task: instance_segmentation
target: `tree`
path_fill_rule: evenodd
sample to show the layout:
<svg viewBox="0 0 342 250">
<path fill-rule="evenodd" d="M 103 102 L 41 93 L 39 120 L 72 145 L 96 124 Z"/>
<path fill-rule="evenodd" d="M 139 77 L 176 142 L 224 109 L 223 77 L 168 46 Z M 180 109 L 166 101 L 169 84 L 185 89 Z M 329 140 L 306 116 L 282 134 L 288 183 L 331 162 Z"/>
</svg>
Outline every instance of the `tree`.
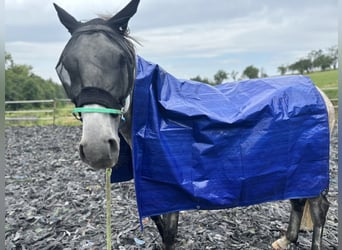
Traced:
<svg viewBox="0 0 342 250">
<path fill-rule="evenodd" d="M 334 46 L 328 49 L 328 54 L 325 54 L 322 49 L 316 50 L 311 51 L 308 55 L 308 57 L 311 61 L 314 68 L 318 68 L 322 71 L 326 70 L 326 69 L 331 67 L 335 69 L 336 69 L 337 64 L 338 54 L 337 46 Z"/>
<path fill-rule="evenodd" d="M 237 80 L 238 72 L 234 70 L 233 69 L 230 73 L 230 75 L 234 82 L 235 81 Z"/>
<path fill-rule="evenodd" d="M 18 100 L 32 100 L 34 99 L 39 100 L 44 99 L 65 98 L 65 94 L 64 90 L 62 86 L 53 82 L 50 78 L 49 80 L 45 80 L 32 72 L 32 66 L 26 65 L 15 64 L 10 54 L 6 52 L 5 57 L 5 101 Z M 15 108 L 28 107 L 33 106 L 25 104 L 26 105 L 19 105 Z M 42 106 L 42 104 L 34 104 L 38 107 Z"/>
<path fill-rule="evenodd" d="M 316 59 L 317 58 L 322 55 L 323 55 L 323 51 L 320 49 L 318 50 L 313 50 L 310 52 L 309 53 L 307 58 L 311 60 L 311 62 L 315 61 Z"/>
<path fill-rule="evenodd" d="M 247 67 L 246 67 L 244 71 L 243 70 L 243 75 L 249 78 L 249 79 L 258 78 L 259 71 L 260 70 L 252 65 L 251 65 Z"/>
<path fill-rule="evenodd" d="M 221 84 L 224 80 L 228 79 L 228 73 L 223 70 L 218 70 L 216 74 L 215 73 L 214 78 L 215 84 Z"/>
<path fill-rule="evenodd" d="M 193 77 L 195 78 L 190 78 L 190 80 L 199 82 L 206 83 L 212 85 L 214 85 L 214 83 L 210 82 L 208 78 L 204 77 L 203 79 L 202 77 L 198 75 L 199 76 Z"/>
<path fill-rule="evenodd" d="M 26 65 L 15 65 L 13 62 L 13 65 L 9 67 L 9 68 L 5 70 L 5 82 L 6 80 L 5 89 L 5 100 L 22 100 L 27 99 L 25 91 L 27 88 L 24 87 L 31 73 L 31 67 Z"/>
<path fill-rule="evenodd" d="M 5 69 L 10 68 L 8 67 L 13 67 L 14 64 L 11 54 L 10 54 L 6 52 L 5 53 Z"/>
<path fill-rule="evenodd" d="M 300 59 L 300 60 L 292 64 L 288 67 L 288 69 L 294 72 L 297 71 L 301 74 L 304 74 L 304 72 L 309 73 L 312 69 L 313 65 L 310 59 L 307 59 L 303 58 L 305 59 Z"/>
<path fill-rule="evenodd" d="M 323 55 L 318 56 L 313 62 L 313 66 L 321 69 L 321 71 L 325 71 L 328 67 L 329 69 L 333 63 L 334 60 L 330 56 L 322 54 Z"/>
<path fill-rule="evenodd" d="M 328 47 L 329 56 L 331 57 L 332 61 L 332 66 L 334 70 L 337 68 L 338 58 L 338 48 L 337 46 L 333 46 L 329 48 Z"/>
<path fill-rule="evenodd" d="M 283 65 L 282 65 L 278 67 L 278 73 L 279 71 L 281 75 L 285 75 L 288 69 L 288 67 Z"/>
</svg>

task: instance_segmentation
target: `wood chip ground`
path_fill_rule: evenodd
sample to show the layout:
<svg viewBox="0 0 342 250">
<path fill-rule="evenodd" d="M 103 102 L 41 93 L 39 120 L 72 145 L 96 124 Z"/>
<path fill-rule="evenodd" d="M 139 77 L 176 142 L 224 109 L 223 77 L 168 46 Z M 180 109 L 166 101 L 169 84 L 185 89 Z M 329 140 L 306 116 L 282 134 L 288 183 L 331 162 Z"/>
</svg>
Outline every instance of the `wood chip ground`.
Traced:
<svg viewBox="0 0 342 250">
<path fill-rule="evenodd" d="M 81 127 L 7 127 L 5 131 L 6 135 L 6 160 L 5 179 L 6 221 L 5 225 L 6 249 L 30 249 L 34 250 L 73 249 L 105 249 L 105 194 L 104 189 L 105 171 L 93 171 L 80 161 L 77 148 L 81 133 Z M 271 249 L 271 243 L 282 235 L 287 226 L 290 206 L 288 200 L 240 208 L 215 211 L 187 211 L 181 213 L 177 241 L 177 249 L 258 249 L 262 250 Z M 132 249 L 160 249 L 161 240 L 152 220 L 144 219 L 144 231 L 140 230 L 139 220 L 137 212 L 133 182 L 126 182 L 112 185 L 112 235 L 113 249 L 125 250 Z M 324 232 L 323 249 L 337 249 L 338 220 L 337 205 L 337 162 L 338 158 L 337 143 L 337 129 L 335 129 L 331 149 L 331 171 L 330 190 L 328 198 L 331 203 Z M 310 249 L 312 233 L 302 232 L 296 244 L 292 244 L 290 249 Z"/>
</svg>

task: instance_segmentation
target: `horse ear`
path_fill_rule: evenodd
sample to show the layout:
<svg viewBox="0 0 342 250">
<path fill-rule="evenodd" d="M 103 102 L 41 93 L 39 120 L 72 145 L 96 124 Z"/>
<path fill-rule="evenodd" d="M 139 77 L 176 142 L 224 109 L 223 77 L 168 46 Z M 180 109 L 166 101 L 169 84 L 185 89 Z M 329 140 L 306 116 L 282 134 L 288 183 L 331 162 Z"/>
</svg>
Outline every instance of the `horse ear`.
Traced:
<svg viewBox="0 0 342 250">
<path fill-rule="evenodd" d="M 127 29 L 128 23 L 131 17 L 136 13 L 140 0 L 131 0 L 123 9 L 107 21 L 107 24 L 114 29 L 119 31 L 121 33 L 125 33 Z"/>
<path fill-rule="evenodd" d="M 59 18 L 61 22 L 68 30 L 71 34 L 79 27 L 80 23 L 71 15 L 63 9 L 57 5 L 58 4 L 53 3 L 56 10 Z"/>
</svg>

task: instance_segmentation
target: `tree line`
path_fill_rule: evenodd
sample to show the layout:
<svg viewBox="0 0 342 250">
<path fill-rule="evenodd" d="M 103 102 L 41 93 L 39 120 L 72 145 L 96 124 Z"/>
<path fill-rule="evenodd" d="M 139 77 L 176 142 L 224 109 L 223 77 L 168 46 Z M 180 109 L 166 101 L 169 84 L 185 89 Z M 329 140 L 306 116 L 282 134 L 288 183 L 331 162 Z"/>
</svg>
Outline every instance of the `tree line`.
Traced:
<svg viewBox="0 0 342 250">
<path fill-rule="evenodd" d="M 337 69 L 338 57 L 338 46 L 333 46 L 325 50 L 320 49 L 318 50 L 313 50 L 306 56 L 291 64 L 287 65 L 282 65 L 277 68 L 278 72 L 282 75 L 289 73 L 293 74 L 297 73 L 301 74 L 308 73 L 315 71 L 325 71 L 329 69 Z M 268 75 L 264 72 L 263 68 L 258 68 L 252 65 L 250 65 L 245 68 L 239 77 L 239 72 L 233 70 L 230 72 L 225 71 L 221 69 L 213 76 L 213 81 L 205 77 L 197 76 L 189 79 L 196 81 L 203 82 L 212 85 L 216 85 L 228 80 L 237 81 L 235 80 L 250 79 L 268 77 Z"/>
<path fill-rule="evenodd" d="M 61 85 L 54 82 L 50 79 L 46 80 L 32 72 L 32 66 L 23 64 L 16 64 L 10 54 L 6 52 L 5 55 L 5 101 L 28 100 L 40 100 L 60 98 L 66 98 L 66 96 L 63 88 Z M 33 104 L 19 104 L 12 108 L 14 109 L 25 108 L 38 107 L 42 107 L 46 104 L 38 103 Z"/>
<path fill-rule="evenodd" d="M 329 69 L 337 69 L 338 55 L 338 46 L 333 46 L 325 50 L 313 50 L 307 54 L 308 55 L 291 64 L 286 66 L 282 65 L 278 67 L 278 72 L 282 75 L 286 74 L 289 71 L 293 73 L 301 73 L 299 74 L 309 73 L 315 71 L 325 71 Z"/>
<path fill-rule="evenodd" d="M 61 98 L 66 98 L 64 90 L 62 86 L 54 82 L 50 79 L 46 80 L 37 75 L 32 72 L 32 66 L 14 63 L 12 56 L 6 52 L 5 55 L 5 101 L 26 100 L 37 100 Z M 290 72 L 291 74 L 298 73 L 302 74 L 320 70 L 323 71 L 330 69 L 336 69 L 338 60 L 338 50 L 337 46 L 333 46 L 325 50 L 313 50 L 304 57 L 293 63 L 288 65 L 282 65 L 277 68 L 281 76 Z M 267 75 L 262 68 L 260 69 L 252 65 L 248 65 L 239 77 L 239 72 L 233 70 L 229 72 L 219 69 L 213 78 L 213 81 L 205 77 L 197 76 L 190 79 L 192 80 L 207 83 L 212 85 L 216 85 L 229 80 L 235 81 L 248 78 L 249 79 L 263 77 L 267 77 Z M 17 106 L 16 108 L 30 107 L 41 107 L 45 105 L 38 103 L 36 104 L 22 104 Z"/>
</svg>

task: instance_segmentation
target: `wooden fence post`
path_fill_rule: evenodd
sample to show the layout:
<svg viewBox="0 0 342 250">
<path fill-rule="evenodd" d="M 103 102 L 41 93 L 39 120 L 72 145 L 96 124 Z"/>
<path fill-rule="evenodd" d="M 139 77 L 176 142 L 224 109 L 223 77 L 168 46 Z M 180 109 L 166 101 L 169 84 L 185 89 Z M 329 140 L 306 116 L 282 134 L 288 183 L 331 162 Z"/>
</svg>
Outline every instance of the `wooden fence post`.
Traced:
<svg viewBox="0 0 342 250">
<path fill-rule="evenodd" d="M 57 101 L 55 97 L 53 100 L 53 126 L 55 126 L 56 115 L 57 109 Z"/>
</svg>

